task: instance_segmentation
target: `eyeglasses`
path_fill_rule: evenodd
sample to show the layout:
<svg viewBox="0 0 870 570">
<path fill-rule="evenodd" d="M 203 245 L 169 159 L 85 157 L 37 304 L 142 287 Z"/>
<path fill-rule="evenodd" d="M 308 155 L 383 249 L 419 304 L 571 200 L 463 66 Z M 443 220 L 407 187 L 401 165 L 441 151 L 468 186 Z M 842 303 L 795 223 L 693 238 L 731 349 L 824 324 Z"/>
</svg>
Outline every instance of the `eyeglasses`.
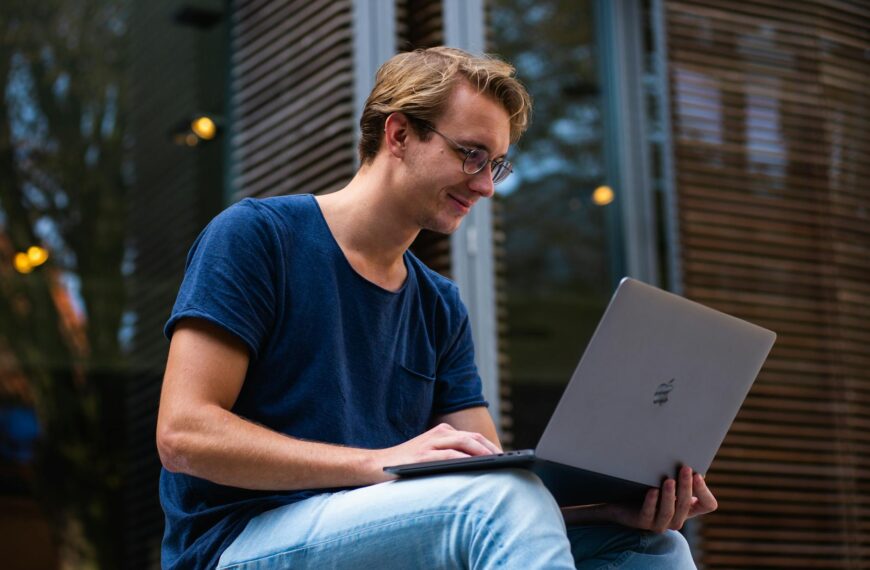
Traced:
<svg viewBox="0 0 870 570">
<path fill-rule="evenodd" d="M 449 137 L 440 132 L 430 125 L 425 125 L 425 128 L 437 134 L 447 141 L 454 149 L 464 154 L 465 158 L 463 162 L 463 172 L 470 175 L 476 174 L 480 172 L 489 164 L 491 165 L 491 170 L 493 185 L 498 184 L 507 178 L 512 172 L 512 164 L 502 158 L 494 159 L 489 159 L 489 153 L 485 150 L 477 148 L 468 148 L 461 145 Z"/>
</svg>

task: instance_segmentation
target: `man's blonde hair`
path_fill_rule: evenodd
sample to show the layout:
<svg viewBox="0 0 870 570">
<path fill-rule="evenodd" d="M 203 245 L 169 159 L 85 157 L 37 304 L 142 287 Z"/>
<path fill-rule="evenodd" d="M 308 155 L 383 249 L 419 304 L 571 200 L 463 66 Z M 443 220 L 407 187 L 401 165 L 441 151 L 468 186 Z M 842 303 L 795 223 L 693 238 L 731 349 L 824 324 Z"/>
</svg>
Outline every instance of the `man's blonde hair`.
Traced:
<svg viewBox="0 0 870 570">
<path fill-rule="evenodd" d="M 377 74 L 375 85 L 367 100 L 360 120 L 361 134 L 358 150 L 362 165 L 371 162 L 379 150 L 387 117 L 392 113 L 400 112 L 408 116 L 417 134 L 425 140 L 431 135 L 426 126 L 433 126 L 445 111 L 449 97 L 457 83 L 465 80 L 480 93 L 486 94 L 504 107 L 510 118 L 510 141 L 515 144 L 527 127 L 531 110 L 531 99 L 523 85 L 514 77 L 515 71 L 513 66 L 492 56 L 474 56 L 462 50 L 442 46 L 398 54 L 382 65 Z"/>
</svg>

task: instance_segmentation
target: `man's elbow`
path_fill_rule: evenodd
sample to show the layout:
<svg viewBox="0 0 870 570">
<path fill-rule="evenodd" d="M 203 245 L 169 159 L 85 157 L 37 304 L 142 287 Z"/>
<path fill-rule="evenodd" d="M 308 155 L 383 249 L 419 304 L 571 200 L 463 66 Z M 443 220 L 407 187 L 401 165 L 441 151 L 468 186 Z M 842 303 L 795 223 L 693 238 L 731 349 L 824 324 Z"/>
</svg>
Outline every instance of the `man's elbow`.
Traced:
<svg viewBox="0 0 870 570">
<path fill-rule="evenodd" d="M 188 456 L 189 454 L 186 443 L 187 438 L 182 430 L 173 427 L 167 422 L 158 422 L 156 437 L 156 444 L 159 457 L 162 465 L 167 471 L 175 473 L 181 472 L 182 473 L 187 472 L 189 464 Z"/>
</svg>

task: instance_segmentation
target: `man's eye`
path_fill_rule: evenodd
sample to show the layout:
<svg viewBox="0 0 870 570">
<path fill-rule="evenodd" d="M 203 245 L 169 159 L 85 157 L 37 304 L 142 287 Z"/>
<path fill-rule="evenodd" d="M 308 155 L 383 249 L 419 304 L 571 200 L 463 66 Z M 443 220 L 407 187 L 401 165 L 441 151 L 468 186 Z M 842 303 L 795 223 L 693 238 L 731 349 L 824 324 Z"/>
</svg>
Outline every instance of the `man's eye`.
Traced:
<svg viewBox="0 0 870 570">
<path fill-rule="evenodd" d="M 470 149 L 468 153 L 468 158 L 472 161 L 476 163 L 484 162 L 488 160 L 488 156 L 486 152 L 480 149 Z"/>
</svg>

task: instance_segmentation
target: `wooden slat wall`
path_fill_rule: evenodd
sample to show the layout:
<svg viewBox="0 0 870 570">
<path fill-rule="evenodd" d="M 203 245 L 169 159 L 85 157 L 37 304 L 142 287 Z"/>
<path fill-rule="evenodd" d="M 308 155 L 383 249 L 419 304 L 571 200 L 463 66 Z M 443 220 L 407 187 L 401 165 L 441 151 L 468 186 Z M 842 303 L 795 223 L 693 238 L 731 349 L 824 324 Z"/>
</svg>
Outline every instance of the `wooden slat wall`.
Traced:
<svg viewBox="0 0 870 570">
<path fill-rule="evenodd" d="M 443 18 L 443 9 L 441 0 L 396 0 L 396 7 L 398 44 L 400 51 L 410 51 L 414 49 L 431 47 L 442 45 L 444 41 Z"/>
<path fill-rule="evenodd" d="M 665 1 L 684 289 L 687 296 L 777 331 L 780 338 L 707 476 L 720 501 L 720 511 L 704 518 L 700 533 L 702 561 L 707 568 L 870 568 L 870 314 L 870 119 L 870 4 L 864 1 L 778 0 L 669 0 Z"/>
<path fill-rule="evenodd" d="M 350 0 L 299 0 L 278 2 L 266 0 L 238 0 L 232 3 L 232 45 L 233 151 L 235 200 L 249 195 L 260 197 L 298 193 L 322 193 L 339 189 L 351 179 L 355 171 L 353 103 L 353 52 L 352 5 Z"/>
<path fill-rule="evenodd" d="M 507 259 L 505 217 L 505 206 L 501 195 L 495 194 L 492 199 L 493 239 L 493 247 L 496 305 L 497 361 L 498 370 L 501 441 L 505 448 L 513 449 L 515 443 L 514 434 L 513 397 L 510 370 L 511 370 L 508 346 Z M 494 401 L 490 405 L 497 405 Z"/>
</svg>

